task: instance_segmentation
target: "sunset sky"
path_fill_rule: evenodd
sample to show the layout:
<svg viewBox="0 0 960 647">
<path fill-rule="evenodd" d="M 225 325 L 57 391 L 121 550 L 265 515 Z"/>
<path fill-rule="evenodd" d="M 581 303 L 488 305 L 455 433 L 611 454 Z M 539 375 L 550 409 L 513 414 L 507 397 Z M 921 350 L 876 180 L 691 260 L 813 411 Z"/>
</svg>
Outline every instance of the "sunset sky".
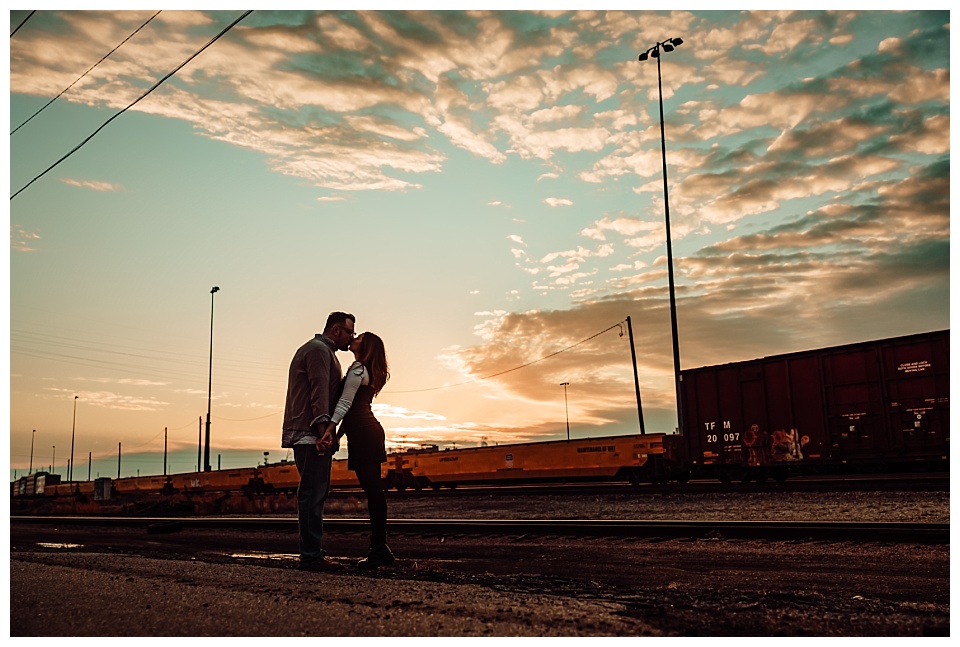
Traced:
<svg viewBox="0 0 960 647">
<path fill-rule="evenodd" d="M 31 182 L 243 15 L 244 11 L 150 11 L 9 11 L 11 132 L 129 37 L 128 41 L 9 138 L 9 203 L 10 475 L 26 473 L 34 441 L 33 468 L 66 470 L 76 402 L 75 477 L 106 476 L 128 475 L 160 473 L 166 427 L 173 473 L 196 470 L 199 422 L 207 413 L 212 286 L 221 288 L 214 297 L 211 463 L 227 468 L 284 458 L 280 436 L 288 364 L 296 348 L 320 330 L 330 310 L 356 313 L 358 331 L 374 331 L 385 340 L 393 377 L 375 404 L 392 449 L 431 443 L 446 447 L 565 438 L 565 381 L 572 437 L 638 433 L 637 407 L 625 318 L 632 317 L 646 431 L 671 433 L 677 425 L 669 310 L 656 60 L 639 63 L 637 54 L 670 37 L 684 42 L 661 61 L 681 365 L 684 369 L 808 349 L 949 328 L 950 12 L 818 11 L 556 11 L 534 12 L 254 11 L 53 169 Z"/>
</svg>

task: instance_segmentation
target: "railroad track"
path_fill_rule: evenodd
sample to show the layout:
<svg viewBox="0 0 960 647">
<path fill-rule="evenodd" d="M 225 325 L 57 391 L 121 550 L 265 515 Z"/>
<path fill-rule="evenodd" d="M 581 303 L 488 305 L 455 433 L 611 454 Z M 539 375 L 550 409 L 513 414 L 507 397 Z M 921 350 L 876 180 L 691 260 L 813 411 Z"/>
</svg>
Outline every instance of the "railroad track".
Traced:
<svg viewBox="0 0 960 647">
<path fill-rule="evenodd" d="M 685 484 L 670 483 L 663 485 L 644 484 L 637 486 L 624 483 L 564 483 L 505 485 L 463 485 L 452 489 L 445 487 L 435 490 L 428 487 L 421 490 L 387 491 L 388 498 L 420 497 L 464 497 L 508 493 L 512 496 L 574 494 L 619 494 L 632 495 L 674 493 L 682 492 L 691 494 L 706 493 L 781 492 L 842 492 L 861 491 L 868 492 L 891 491 L 950 491 L 949 473 L 936 473 L 917 475 L 855 475 L 843 477 L 798 477 L 782 482 L 773 481 L 741 483 L 737 482 L 724 484 L 714 480 L 706 481 L 691 481 Z M 362 491 L 358 488 L 332 488 L 330 497 L 350 496 Z"/>
<path fill-rule="evenodd" d="M 948 544 L 950 540 L 949 523 L 727 521 L 667 521 L 483 519 L 395 519 L 389 521 L 390 532 L 430 536 L 445 535 L 570 536 L 659 538 L 743 539 L 785 541 L 834 541 Z M 151 534 L 173 533 L 186 528 L 233 530 L 273 530 L 297 533 L 296 518 L 258 517 L 182 517 L 10 516 L 11 524 L 45 524 L 59 526 L 102 526 L 133 528 L 141 527 Z M 367 532 L 369 525 L 368 519 L 324 519 L 324 529 L 328 532 Z"/>
</svg>

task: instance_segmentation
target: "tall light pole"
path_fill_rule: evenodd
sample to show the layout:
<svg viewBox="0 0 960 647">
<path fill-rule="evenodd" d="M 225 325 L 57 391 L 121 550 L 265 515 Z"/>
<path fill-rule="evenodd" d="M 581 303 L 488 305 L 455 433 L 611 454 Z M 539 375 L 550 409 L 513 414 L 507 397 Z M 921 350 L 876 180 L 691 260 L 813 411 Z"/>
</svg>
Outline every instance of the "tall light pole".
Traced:
<svg viewBox="0 0 960 647">
<path fill-rule="evenodd" d="M 211 422 L 210 418 L 212 390 L 212 366 L 213 332 L 214 298 L 215 293 L 219 291 L 220 287 L 214 286 L 211 290 L 211 306 L 210 329 L 210 344 L 209 367 L 208 392 L 208 405 L 206 421 L 205 434 L 204 465 L 203 471 L 211 471 L 210 460 L 210 428 Z"/>
<path fill-rule="evenodd" d="M 665 52 L 671 52 L 684 41 L 680 38 L 670 38 L 655 45 L 639 55 L 638 60 L 642 62 L 652 57 L 657 59 L 659 105 L 663 177 L 665 213 L 669 291 L 676 395 L 678 422 L 678 430 L 680 434 L 684 432 L 679 348 L 672 247 L 669 211 L 669 204 L 665 139 L 660 58 L 661 49 Z"/>
<path fill-rule="evenodd" d="M 52 453 L 52 460 L 51 471 L 54 475 L 55 473 L 55 445 L 53 445 L 52 448 L 53 452 Z"/>
<path fill-rule="evenodd" d="M 34 443 L 36 430 L 33 430 L 31 441 L 30 462 L 30 466 L 28 474 L 32 474 L 32 465 L 34 449 Z"/>
<path fill-rule="evenodd" d="M 67 481 L 72 482 L 72 478 L 74 455 L 75 434 L 76 418 L 76 411 L 78 396 L 75 395 L 73 417 L 73 426 L 71 440 L 70 468 L 67 477 Z"/>
<path fill-rule="evenodd" d="M 566 419 L 567 439 L 569 442 L 570 438 L 569 414 L 568 412 L 567 387 L 570 382 L 564 382 L 560 385 L 564 387 L 564 388 Z"/>
</svg>

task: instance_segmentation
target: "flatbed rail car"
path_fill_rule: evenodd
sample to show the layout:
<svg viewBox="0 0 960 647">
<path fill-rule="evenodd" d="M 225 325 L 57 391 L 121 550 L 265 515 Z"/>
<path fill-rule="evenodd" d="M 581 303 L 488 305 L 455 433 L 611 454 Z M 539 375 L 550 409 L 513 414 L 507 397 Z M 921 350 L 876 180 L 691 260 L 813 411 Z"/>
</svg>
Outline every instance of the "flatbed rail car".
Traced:
<svg viewBox="0 0 960 647">
<path fill-rule="evenodd" d="M 793 353 L 682 371 L 682 393 L 687 456 L 694 476 L 718 478 L 723 481 L 771 477 L 782 479 L 792 474 L 905 471 L 913 469 L 949 469 L 949 330 L 932 332 Z"/>
<path fill-rule="evenodd" d="M 500 484 L 622 480 L 636 484 L 640 482 L 665 482 L 670 479 L 683 479 L 685 473 L 682 457 L 683 445 L 678 435 L 646 434 L 527 443 L 445 450 L 416 451 L 393 455 L 393 472 L 399 489 L 413 488 L 418 490 L 428 487 L 436 489 L 471 484 Z"/>
<path fill-rule="evenodd" d="M 255 492 L 271 492 L 296 491 L 299 486 L 300 477 L 295 462 L 284 461 L 259 467 L 258 466 L 256 480 L 250 482 L 248 489 Z M 348 469 L 347 459 L 333 459 L 331 467 L 330 486 L 336 488 L 354 488 L 359 487 L 359 482 L 354 472 Z M 381 467 L 381 475 L 385 480 L 385 489 L 389 489 L 388 463 L 383 463 Z"/>
</svg>

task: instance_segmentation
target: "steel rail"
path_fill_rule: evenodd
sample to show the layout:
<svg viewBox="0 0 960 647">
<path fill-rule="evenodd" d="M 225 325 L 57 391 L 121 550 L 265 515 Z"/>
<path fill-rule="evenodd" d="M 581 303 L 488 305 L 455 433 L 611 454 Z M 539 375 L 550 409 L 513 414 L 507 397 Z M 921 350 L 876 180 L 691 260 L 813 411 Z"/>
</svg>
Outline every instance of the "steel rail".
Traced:
<svg viewBox="0 0 960 647">
<path fill-rule="evenodd" d="M 949 473 L 912 477 L 871 476 L 815 478 L 807 477 L 792 479 L 782 482 L 721 483 L 714 480 L 691 481 L 685 484 L 670 483 L 663 485 L 643 484 L 638 486 L 625 483 L 581 483 L 478 484 L 460 485 L 453 489 L 443 485 L 441 489 L 426 487 L 421 490 L 409 489 L 402 491 L 390 490 L 386 492 L 388 498 L 421 497 L 445 497 L 456 498 L 477 495 L 506 494 L 515 495 L 546 495 L 583 493 L 596 494 L 620 494 L 639 495 L 655 493 L 797 492 L 904 491 L 949 491 L 950 485 Z M 330 494 L 333 498 L 351 495 L 363 491 L 356 487 L 333 487 Z"/>
<path fill-rule="evenodd" d="M 673 520 L 633 521 L 611 520 L 448 519 L 393 519 L 388 522 L 391 532 L 426 535 L 602 536 L 606 537 L 735 539 L 804 540 L 944 544 L 950 541 L 949 523 L 761 521 L 695 521 Z M 129 527 L 144 527 L 147 532 L 157 534 L 191 528 L 231 530 L 272 530 L 297 532 L 297 519 L 289 517 L 109 517 L 87 516 L 10 516 L 11 523 Z M 364 532 L 370 527 L 367 519 L 329 518 L 324 520 L 324 530 L 331 532 Z"/>
</svg>

